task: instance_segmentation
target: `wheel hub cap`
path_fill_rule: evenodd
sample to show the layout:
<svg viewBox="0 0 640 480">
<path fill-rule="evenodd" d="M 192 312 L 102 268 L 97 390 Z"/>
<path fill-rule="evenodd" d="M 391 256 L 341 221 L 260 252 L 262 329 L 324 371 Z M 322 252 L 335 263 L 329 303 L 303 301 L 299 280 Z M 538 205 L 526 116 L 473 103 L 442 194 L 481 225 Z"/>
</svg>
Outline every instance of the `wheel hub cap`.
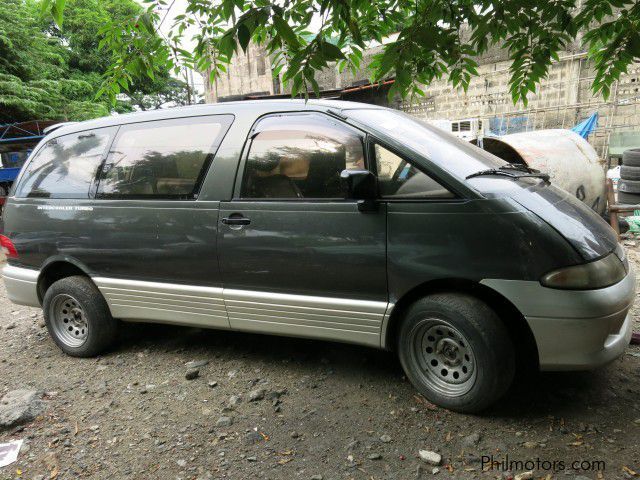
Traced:
<svg viewBox="0 0 640 480">
<path fill-rule="evenodd" d="M 446 319 L 429 318 L 423 320 L 416 325 L 413 332 L 413 353 L 421 369 L 421 373 L 425 382 L 433 389 L 441 394 L 451 396 L 459 396 L 469 391 L 473 385 L 476 377 L 475 358 L 472 350 L 465 336 Z"/>
<path fill-rule="evenodd" d="M 57 337 L 65 344 L 72 347 L 80 347 L 86 340 L 88 335 L 89 327 L 86 317 L 80 304 L 75 298 L 65 294 L 60 294 L 53 299 L 50 310 L 51 325 Z"/>
</svg>

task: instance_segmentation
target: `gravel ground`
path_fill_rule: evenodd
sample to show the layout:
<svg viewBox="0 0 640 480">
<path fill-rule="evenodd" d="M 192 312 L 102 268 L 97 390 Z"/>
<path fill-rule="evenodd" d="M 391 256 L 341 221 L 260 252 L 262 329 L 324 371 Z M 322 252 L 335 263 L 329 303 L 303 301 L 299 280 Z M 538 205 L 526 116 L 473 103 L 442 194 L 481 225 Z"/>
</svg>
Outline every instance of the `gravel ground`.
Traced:
<svg viewBox="0 0 640 480">
<path fill-rule="evenodd" d="M 16 306 L 7 301 L 3 285 L 0 289 L 0 396 L 15 389 L 35 389 L 42 393 L 44 409 L 32 422 L 0 432 L 0 443 L 16 439 L 25 439 L 17 462 L 0 469 L 0 478 L 119 479 L 324 479 L 505 478 L 630 478 L 640 471 L 640 346 L 631 346 L 617 362 L 594 372 L 543 374 L 534 377 L 521 375 L 504 400 L 480 417 L 455 414 L 428 404 L 408 383 L 394 354 L 355 346 L 219 331 L 126 323 L 117 349 L 97 359 L 78 359 L 65 356 L 48 337 L 40 310 Z M 443 456 L 437 467 L 420 458 L 421 449 Z M 632 245 L 629 255 L 638 268 L 640 252 Z M 502 463 L 489 470 L 485 456 Z M 640 310 L 634 309 L 636 327 L 640 327 Z"/>
</svg>

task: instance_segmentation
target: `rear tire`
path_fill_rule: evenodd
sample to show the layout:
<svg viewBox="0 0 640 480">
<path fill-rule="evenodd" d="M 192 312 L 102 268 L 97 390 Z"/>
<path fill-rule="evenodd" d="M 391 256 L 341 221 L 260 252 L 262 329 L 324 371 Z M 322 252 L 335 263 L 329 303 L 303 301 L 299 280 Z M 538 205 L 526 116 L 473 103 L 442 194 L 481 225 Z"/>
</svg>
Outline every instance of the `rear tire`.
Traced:
<svg viewBox="0 0 640 480">
<path fill-rule="evenodd" d="M 623 165 L 629 166 L 640 167 L 640 149 L 636 148 L 634 149 L 630 149 L 623 152 L 622 161 Z"/>
<path fill-rule="evenodd" d="M 401 325 L 398 337 L 398 352 L 401 363 L 408 378 L 420 393 L 433 403 L 451 410 L 467 413 L 476 413 L 482 411 L 501 397 L 511 385 L 515 374 L 515 355 L 513 345 L 506 329 L 497 315 L 487 304 L 472 296 L 458 293 L 440 293 L 427 296 L 417 301 L 408 309 Z"/>
<path fill-rule="evenodd" d="M 636 194 L 640 194 L 640 180 L 634 180 L 620 179 L 618 186 L 618 191 L 620 192 Z"/>
<path fill-rule="evenodd" d="M 92 357 L 102 352 L 112 345 L 117 335 L 117 321 L 112 317 L 106 301 L 95 285 L 89 278 L 82 276 L 70 276 L 54 282 L 45 293 L 43 301 L 43 311 L 46 326 L 55 343 L 67 354 L 78 357 Z"/>
<path fill-rule="evenodd" d="M 618 194 L 618 204 L 632 205 L 636 205 L 640 204 L 640 194 L 627 193 L 619 191 Z"/>
<path fill-rule="evenodd" d="M 623 165 L 620 171 L 620 178 L 624 180 L 640 180 L 640 167 L 636 167 Z"/>
</svg>

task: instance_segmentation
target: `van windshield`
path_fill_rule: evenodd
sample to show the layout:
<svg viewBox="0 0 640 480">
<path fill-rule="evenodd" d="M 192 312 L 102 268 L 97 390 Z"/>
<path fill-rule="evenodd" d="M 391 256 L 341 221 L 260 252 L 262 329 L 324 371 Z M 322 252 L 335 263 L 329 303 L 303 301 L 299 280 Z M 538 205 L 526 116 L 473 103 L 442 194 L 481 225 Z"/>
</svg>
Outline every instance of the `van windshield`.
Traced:
<svg viewBox="0 0 640 480">
<path fill-rule="evenodd" d="M 463 180 L 470 175 L 488 169 L 497 169 L 507 164 L 505 161 L 441 129 L 401 112 L 388 109 L 355 109 L 344 112 L 349 116 L 369 126 L 373 131 L 392 138 L 404 144 L 419 154 L 426 156 L 429 160 Z"/>
</svg>

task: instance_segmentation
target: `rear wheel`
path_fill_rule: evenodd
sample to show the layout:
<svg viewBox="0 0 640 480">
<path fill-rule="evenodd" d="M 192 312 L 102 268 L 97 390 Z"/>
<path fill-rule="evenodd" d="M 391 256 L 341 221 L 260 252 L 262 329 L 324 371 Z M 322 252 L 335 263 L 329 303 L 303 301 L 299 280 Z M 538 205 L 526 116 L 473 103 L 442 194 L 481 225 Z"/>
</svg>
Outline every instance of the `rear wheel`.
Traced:
<svg viewBox="0 0 640 480">
<path fill-rule="evenodd" d="M 622 161 L 623 165 L 629 166 L 640 167 L 640 149 L 629 149 L 623 152 Z"/>
<path fill-rule="evenodd" d="M 620 170 L 620 178 L 624 180 L 640 180 L 640 167 L 629 166 L 623 165 Z"/>
<path fill-rule="evenodd" d="M 95 285 L 85 276 L 73 276 L 64 278 L 53 283 L 46 292 L 43 301 L 43 309 L 45 321 L 49 333 L 57 345 L 67 354 L 80 357 L 90 357 L 99 354 L 111 345 L 117 336 L 117 321 L 113 319 L 105 300 Z"/>
<path fill-rule="evenodd" d="M 636 194 L 623 192 L 619 191 L 618 194 L 618 204 L 632 205 L 636 205 L 640 204 L 640 195 Z"/>
<path fill-rule="evenodd" d="M 400 360 L 407 376 L 416 388 L 428 399 L 436 404 L 455 411 L 473 413 L 483 410 L 503 395 L 512 383 L 515 370 L 515 356 L 512 343 L 504 326 L 496 314 L 488 305 L 472 296 L 456 293 L 440 293 L 427 296 L 417 301 L 409 308 L 401 325 L 398 340 L 398 349 Z"/>
<path fill-rule="evenodd" d="M 618 191 L 620 192 L 636 194 L 640 194 L 640 180 L 636 180 L 620 179 L 618 186 Z"/>
</svg>

